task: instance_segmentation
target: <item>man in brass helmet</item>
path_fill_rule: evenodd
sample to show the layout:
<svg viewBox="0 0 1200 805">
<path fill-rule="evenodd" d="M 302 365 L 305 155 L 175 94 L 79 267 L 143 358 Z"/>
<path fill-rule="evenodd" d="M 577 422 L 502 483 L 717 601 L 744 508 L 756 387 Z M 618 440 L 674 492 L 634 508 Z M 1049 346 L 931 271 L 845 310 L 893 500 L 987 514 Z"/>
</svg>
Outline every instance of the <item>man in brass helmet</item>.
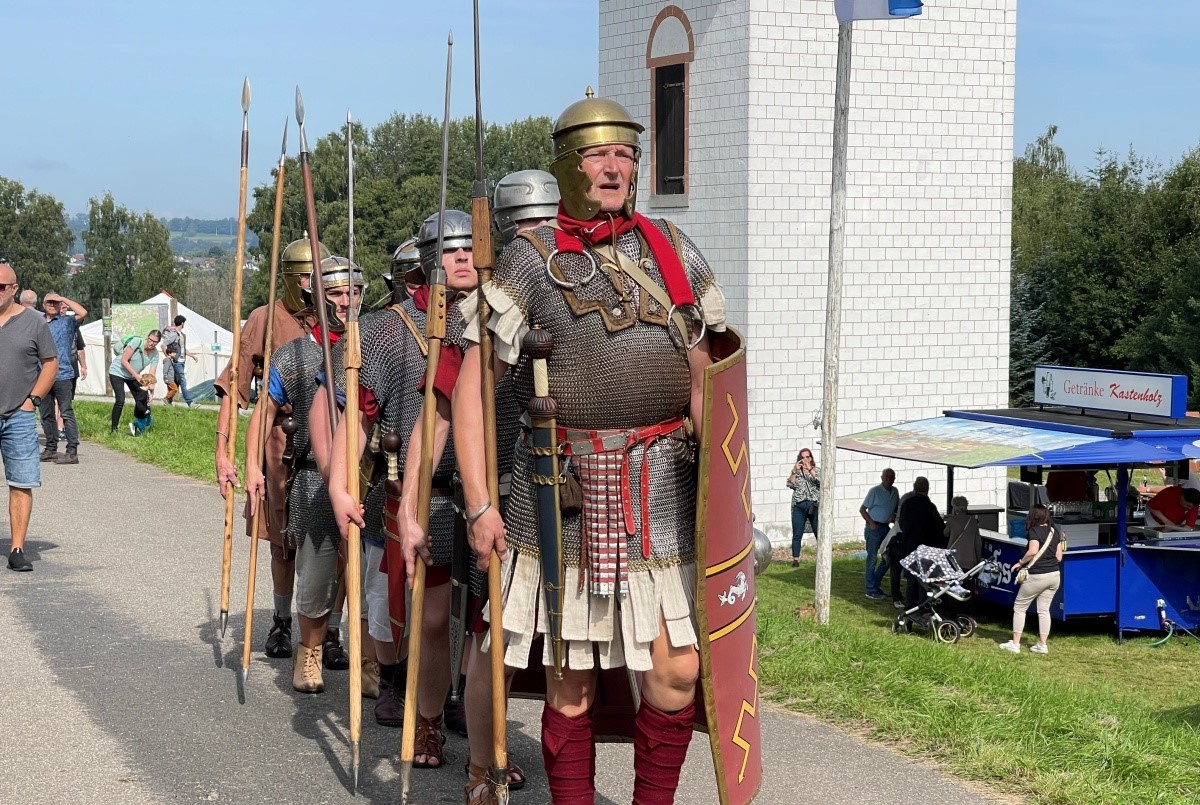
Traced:
<svg viewBox="0 0 1200 805">
<path fill-rule="evenodd" d="M 308 335 L 317 324 L 317 318 L 303 298 L 304 291 L 308 289 L 312 267 L 309 238 L 305 237 L 288 244 L 280 258 L 284 288 L 283 299 L 276 299 L 271 345 L 265 344 L 268 307 L 264 305 L 254 309 L 241 328 L 239 346 L 240 356 L 236 406 L 249 408 L 252 378 L 261 375 L 266 350 L 274 351 L 296 338 Z M 271 542 L 271 565 L 274 594 L 274 619 L 265 646 L 267 656 L 277 658 L 292 657 L 291 620 L 295 551 L 283 532 L 287 474 L 282 462 L 286 443 L 281 431 L 274 429 L 268 438 L 263 457 L 263 472 L 266 478 L 265 517 L 260 517 L 259 537 Z M 229 427 L 236 425 L 235 407 L 230 386 L 230 369 L 228 365 L 213 385 L 220 400 L 215 450 L 217 479 L 223 495 L 227 493 L 227 483 L 236 486 L 238 481 L 236 468 L 225 455 Z M 248 534 L 251 520 L 248 506 L 246 512 Z M 320 249 L 322 258 L 329 256 L 323 244 Z"/>
<path fill-rule="evenodd" d="M 542 723 L 542 748 L 552 800 L 557 805 L 593 803 L 595 755 L 592 715 L 599 670 L 624 667 L 640 674 L 640 707 L 628 733 L 635 740 L 634 801 L 643 805 L 672 803 L 693 727 L 700 642 L 691 601 L 695 582 L 696 428 L 702 420 L 704 371 L 712 362 L 705 331 L 724 330 L 725 299 L 715 276 L 692 241 L 665 220 L 651 220 L 634 212 L 642 127 L 619 103 L 592 96 L 568 106 L 554 126 L 552 171 L 562 196 L 554 224 L 520 233 L 500 256 L 492 281 L 481 289 L 493 309 L 487 325 L 494 335 L 497 379 L 510 372 L 519 404 L 526 409 L 534 393 L 533 361 L 521 342 L 535 324 L 554 338 L 547 362 L 550 395 L 557 404 L 557 436 L 570 477 L 561 491 L 579 484 L 579 505 L 562 510 L 561 533 L 547 537 L 537 515 L 538 496 L 528 432 L 515 443 L 511 496 L 503 518 L 489 504 L 484 464 L 478 350 L 468 348 L 454 394 L 453 423 L 473 547 L 484 567 L 494 547 L 503 561 L 505 663 L 524 668 L 537 633 L 546 631 L 548 605 L 561 611 L 562 678 L 555 676 L 553 636 L 545 640 L 547 694 Z M 565 576 L 558 599 L 548 603 L 543 592 L 543 554 L 560 542 Z M 478 341 L 478 321 L 468 322 L 465 340 Z"/>
<path fill-rule="evenodd" d="M 328 317 L 331 333 L 321 333 L 319 327 L 284 344 L 272 354 L 271 369 L 264 396 L 265 405 L 256 405 L 249 429 L 252 434 L 262 416 L 274 431 L 286 432 L 282 426 L 290 419 L 295 426 L 288 447 L 289 460 L 285 467 L 288 491 L 285 527 L 289 543 L 296 544 L 296 608 L 300 622 L 300 645 L 294 662 L 293 687 L 298 692 L 317 693 L 323 692 L 322 658 L 330 615 L 337 601 L 339 585 L 338 560 L 339 536 L 328 493 L 312 448 L 314 434 L 320 429 L 331 440 L 329 416 L 310 417 L 318 390 L 316 379 L 323 366 L 322 342 L 336 343 L 352 307 L 359 307 L 366 283 L 359 267 L 343 257 L 327 257 L 321 264 L 326 299 L 331 308 Z M 248 443 L 246 490 L 252 512 L 264 501 L 266 483 L 256 444 Z"/>
</svg>

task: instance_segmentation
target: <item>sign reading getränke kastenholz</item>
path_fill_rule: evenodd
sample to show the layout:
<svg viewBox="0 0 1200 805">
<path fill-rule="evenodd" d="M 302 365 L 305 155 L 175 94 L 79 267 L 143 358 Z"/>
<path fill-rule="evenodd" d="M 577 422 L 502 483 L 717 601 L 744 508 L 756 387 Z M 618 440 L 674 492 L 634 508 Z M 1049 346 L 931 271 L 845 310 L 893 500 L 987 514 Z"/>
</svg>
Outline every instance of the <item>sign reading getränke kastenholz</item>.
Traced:
<svg viewBox="0 0 1200 805">
<path fill-rule="evenodd" d="M 1036 365 L 1035 369 L 1034 388 L 1034 405 L 1051 405 L 1173 418 L 1185 417 L 1188 391 L 1186 376 L 1045 365 Z"/>
</svg>

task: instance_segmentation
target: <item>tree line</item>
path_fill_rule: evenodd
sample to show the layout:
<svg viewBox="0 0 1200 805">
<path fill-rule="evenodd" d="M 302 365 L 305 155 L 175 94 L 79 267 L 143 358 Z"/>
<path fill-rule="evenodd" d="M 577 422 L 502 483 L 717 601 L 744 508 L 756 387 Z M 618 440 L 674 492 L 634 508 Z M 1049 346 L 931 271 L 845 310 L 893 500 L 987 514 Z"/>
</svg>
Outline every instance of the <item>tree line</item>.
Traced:
<svg viewBox="0 0 1200 805">
<path fill-rule="evenodd" d="M 215 259 L 208 268 L 181 268 L 172 249 L 172 224 L 178 236 L 202 233 L 211 221 L 158 218 L 149 212 L 137 213 L 118 203 L 110 194 L 89 200 L 88 213 L 68 216 L 60 202 L 52 196 L 24 188 L 20 182 L 0 177 L 0 258 L 15 265 L 22 286 L 42 294 L 50 289 L 73 297 L 98 314 L 104 297 L 115 303 L 137 302 L 165 290 L 189 307 L 224 327 L 231 326 L 230 289 L 233 281 L 235 254 L 204 248 Z M 398 114 L 372 128 L 354 125 L 356 258 L 372 281 L 372 298 L 382 297 L 385 288 L 378 277 L 389 269 L 392 251 L 404 240 L 416 234 L 421 221 L 438 209 L 441 160 L 441 123 L 430 116 Z M 310 153 L 318 224 L 323 242 L 333 253 L 347 255 L 349 207 L 345 132 L 339 131 L 320 137 Z M 484 164 L 489 194 L 499 178 L 514 170 L 549 166 L 551 120 L 543 116 L 507 123 L 487 125 L 484 134 Z M 276 172 L 273 167 L 268 178 L 255 188 L 247 220 L 248 257 L 262 269 L 244 274 L 242 316 L 266 300 L 272 238 Z M 448 207 L 468 210 L 475 175 L 474 120 L 467 118 L 451 122 Z M 281 241 L 283 245 L 304 235 L 306 217 L 298 157 L 286 159 Z M 87 265 L 72 275 L 68 274 L 68 254 L 77 247 L 77 236 L 83 245 Z"/>
<path fill-rule="evenodd" d="M 1165 169 L 1130 152 L 1124 158 L 1103 150 L 1096 154 L 1093 166 L 1083 175 L 1073 170 L 1055 139 L 1057 128 L 1052 125 L 1014 161 L 1013 185 L 1010 403 L 1024 405 L 1032 398 L 1032 368 L 1036 362 L 1189 375 L 1191 409 L 1200 404 L 1200 259 L 1200 147 Z"/>
</svg>

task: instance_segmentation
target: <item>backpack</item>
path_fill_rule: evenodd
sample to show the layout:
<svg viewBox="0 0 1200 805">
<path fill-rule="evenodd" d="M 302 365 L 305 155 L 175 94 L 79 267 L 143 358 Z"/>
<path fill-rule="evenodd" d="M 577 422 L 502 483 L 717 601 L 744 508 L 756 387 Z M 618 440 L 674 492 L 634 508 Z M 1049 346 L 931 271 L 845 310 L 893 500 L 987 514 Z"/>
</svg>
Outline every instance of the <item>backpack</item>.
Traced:
<svg viewBox="0 0 1200 805">
<path fill-rule="evenodd" d="M 118 347 L 114 347 L 114 352 L 117 357 L 121 356 L 126 348 L 135 341 L 140 341 L 142 337 L 135 334 L 127 336 L 123 339 Z"/>
</svg>

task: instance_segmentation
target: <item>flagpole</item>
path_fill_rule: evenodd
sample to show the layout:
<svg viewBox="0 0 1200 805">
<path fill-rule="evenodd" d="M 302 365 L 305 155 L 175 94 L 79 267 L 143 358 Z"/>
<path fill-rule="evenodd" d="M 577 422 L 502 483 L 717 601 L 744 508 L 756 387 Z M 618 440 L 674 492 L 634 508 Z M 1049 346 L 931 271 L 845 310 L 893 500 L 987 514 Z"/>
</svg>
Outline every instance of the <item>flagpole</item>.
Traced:
<svg viewBox="0 0 1200 805">
<path fill-rule="evenodd" d="M 839 23 L 836 70 L 830 214 L 822 411 L 820 483 L 822 499 L 828 502 L 825 515 L 819 518 L 814 602 L 818 625 L 828 625 L 830 616 L 831 574 L 832 568 L 832 539 L 834 524 L 839 363 L 845 223 L 848 130 L 852 43 L 852 22 Z"/>
</svg>

